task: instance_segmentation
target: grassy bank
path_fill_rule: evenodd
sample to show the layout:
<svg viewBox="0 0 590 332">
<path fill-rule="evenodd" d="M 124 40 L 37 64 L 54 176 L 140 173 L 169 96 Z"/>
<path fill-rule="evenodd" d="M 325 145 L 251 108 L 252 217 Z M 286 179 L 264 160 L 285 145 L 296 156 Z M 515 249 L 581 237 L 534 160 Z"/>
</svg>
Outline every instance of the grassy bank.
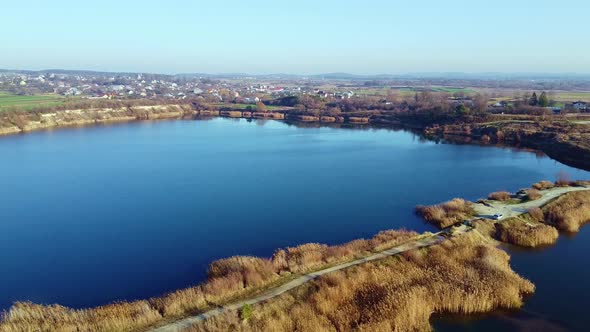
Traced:
<svg viewBox="0 0 590 332">
<path fill-rule="evenodd" d="M 299 104 L 287 103 L 281 99 L 266 101 L 264 113 L 276 113 L 275 119 L 320 123 L 337 123 L 345 125 L 352 125 L 364 124 L 379 127 L 405 127 L 422 133 L 425 137 L 438 140 L 442 138 L 464 142 L 471 142 L 481 144 L 498 144 L 523 147 L 541 150 L 551 157 L 563 163 L 579 168 L 590 169 L 590 126 L 582 124 L 588 120 L 581 115 L 564 117 L 545 114 L 547 110 L 539 109 L 523 114 L 490 114 L 484 104 L 476 109 L 457 108 L 444 97 L 453 92 L 468 92 L 439 87 L 430 92 L 421 91 L 412 98 L 399 100 L 383 103 L 383 97 L 366 97 L 328 102 L 317 98 L 300 98 Z M 43 120 L 40 114 L 70 110 L 85 110 L 113 108 L 129 108 L 135 106 L 147 106 L 173 104 L 184 104 L 196 110 L 208 110 L 212 116 L 219 116 L 221 112 L 239 111 L 250 115 L 225 115 L 234 117 L 257 118 L 250 113 L 257 109 L 256 105 L 233 103 L 208 103 L 198 99 L 192 100 L 146 99 L 125 99 L 117 100 L 70 98 L 42 103 L 44 98 L 56 98 L 60 96 L 17 96 L 24 98 L 20 102 L 6 100 L 4 109 L 0 102 L 0 134 L 19 132 L 12 127 L 20 128 Z M 272 116 L 257 116 L 263 118 Z"/>
<path fill-rule="evenodd" d="M 483 243 L 476 236 L 466 235 L 425 249 L 417 250 L 376 262 L 369 263 L 324 276 L 306 285 L 261 305 L 256 305 L 249 309 L 248 320 L 238 312 L 229 312 L 194 325 L 189 331 L 395 331 L 432 331 L 429 320 L 433 313 L 456 313 L 465 314 L 487 312 L 501 308 L 519 308 L 522 304 L 524 295 L 533 293 L 534 285 L 510 269 L 508 256 L 505 252 Z"/>
<path fill-rule="evenodd" d="M 64 96 L 50 94 L 44 95 L 38 95 L 28 96 L 20 95 L 4 94 L 0 94 L 0 111 L 11 109 L 16 109 L 29 110 L 40 107 L 50 107 L 58 105 L 63 103 L 67 100 Z"/>
</svg>

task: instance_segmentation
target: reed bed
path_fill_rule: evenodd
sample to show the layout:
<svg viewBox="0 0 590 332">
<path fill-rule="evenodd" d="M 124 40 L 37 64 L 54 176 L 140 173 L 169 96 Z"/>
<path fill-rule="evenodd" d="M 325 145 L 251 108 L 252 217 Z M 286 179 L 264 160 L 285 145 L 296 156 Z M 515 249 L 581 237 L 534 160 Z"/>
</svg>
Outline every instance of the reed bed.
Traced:
<svg viewBox="0 0 590 332">
<path fill-rule="evenodd" d="M 250 319 L 242 320 L 238 312 L 229 312 L 194 325 L 188 330 L 193 332 L 230 331 L 431 331 L 430 316 L 436 313 L 453 313 L 464 314 L 488 312 L 496 309 L 520 308 L 523 303 L 523 296 L 534 292 L 534 285 L 511 270 L 508 255 L 502 250 L 483 244 L 472 236 L 467 235 L 426 249 L 416 250 L 377 262 L 373 262 L 330 274 L 263 304 L 255 305 Z"/>
<path fill-rule="evenodd" d="M 536 200 L 541 198 L 542 196 L 542 194 L 536 189 L 529 189 L 527 190 L 526 191 L 526 198 L 529 200 Z"/>
<path fill-rule="evenodd" d="M 541 246 L 553 244 L 557 241 L 559 234 L 555 227 L 537 222 L 529 222 L 517 217 L 496 224 L 496 236 L 500 241 L 520 246 L 533 248 Z"/>
<path fill-rule="evenodd" d="M 500 201 L 504 202 L 510 200 L 512 196 L 511 193 L 504 191 L 497 191 L 499 192 L 494 192 L 489 194 L 488 197 L 488 199 L 493 200 Z"/>
<path fill-rule="evenodd" d="M 452 200 L 441 204 L 429 206 L 416 206 L 416 213 L 421 216 L 427 221 L 440 228 L 445 228 L 468 219 L 472 217 L 475 213 L 472 206 L 471 202 L 458 198 Z"/>
<path fill-rule="evenodd" d="M 541 181 L 540 181 L 532 185 L 532 189 L 533 188 L 537 190 L 546 190 L 554 188 L 555 186 L 553 182 L 545 180 Z"/>
<path fill-rule="evenodd" d="M 579 191 L 568 193 L 549 203 L 543 209 L 546 222 L 555 225 L 558 229 L 569 232 L 578 232 L 580 227 L 584 224 L 590 221 L 590 191 Z"/>
</svg>

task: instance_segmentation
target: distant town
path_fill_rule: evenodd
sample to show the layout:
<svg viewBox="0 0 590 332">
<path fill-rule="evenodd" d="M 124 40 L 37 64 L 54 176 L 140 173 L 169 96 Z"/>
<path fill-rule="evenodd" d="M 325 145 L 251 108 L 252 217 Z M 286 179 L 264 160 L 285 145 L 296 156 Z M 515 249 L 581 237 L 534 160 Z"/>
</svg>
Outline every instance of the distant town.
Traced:
<svg viewBox="0 0 590 332">
<path fill-rule="evenodd" d="M 516 104 L 542 107 L 554 113 L 560 113 L 565 110 L 584 113 L 590 109 L 590 80 L 583 77 L 563 78 L 553 77 L 529 79 L 522 77 L 513 78 L 461 76 L 451 77 L 369 76 L 358 76 L 347 74 L 331 74 L 307 76 L 287 75 L 263 75 L 259 76 L 190 74 L 170 75 L 139 73 L 114 73 L 58 70 L 36 71 L 0 71 L 0 91 L 4 97 L 13 97 L 5 103 L 0 102 L 0 108 L 7 109 L 13 107 L 42 105 L 46 102 L 52 103 L 65 99 L 104 99 L 127 100 L 135 99 L 156 100 L 193 100 L 207 103 L 254 104 L 291 96 L 312 96 L 326 101 L 368 97 L 378 98 L 381 104 L 390 105 L 405 97 L 411 98 L 420 92 L 447 93 L 448 102 L 454 105 L 472 106 L 476 95 L 487 95 L 489 111 L 498 113 L 510 112 Z"/>
</svg>

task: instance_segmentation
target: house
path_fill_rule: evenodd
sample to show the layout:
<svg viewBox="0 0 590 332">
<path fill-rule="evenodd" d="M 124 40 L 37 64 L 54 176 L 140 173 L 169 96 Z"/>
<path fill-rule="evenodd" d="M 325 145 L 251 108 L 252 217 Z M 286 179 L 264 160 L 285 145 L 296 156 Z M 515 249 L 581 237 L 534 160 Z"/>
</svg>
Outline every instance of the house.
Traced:
<svg viewBox="0 0 590 332">
<path fill-rule="evenodd" d="M 577 110 L 588 110 L 588 103 L 581 101 L 577 101 L 573 103 L 572 102 L 572 107 Z"/>
<path fill-rule="evenodd" d="M 499 101 L 494 104 L 493 103 L 493 107 L 507 107 L 508 105 L 509 104 L 505 101 Z"/>
</svg>

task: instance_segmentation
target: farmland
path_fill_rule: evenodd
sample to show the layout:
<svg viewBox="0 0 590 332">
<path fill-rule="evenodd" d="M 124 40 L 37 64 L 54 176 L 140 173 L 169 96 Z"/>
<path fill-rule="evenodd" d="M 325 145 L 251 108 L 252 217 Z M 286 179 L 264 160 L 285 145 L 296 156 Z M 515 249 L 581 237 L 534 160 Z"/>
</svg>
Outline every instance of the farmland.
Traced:
<svg viewBox="0 0 590 332">
<path fill-rule="evenodd" d="M 556 95 L 552 96 L 556 101 L 560 102 L 571 102 L 580 100 L 581 101 L 590 102 L 590 91 L 560 91 L 553 93 Z"/>
<path fill-rule="evenodd" d="M 37 95 L 31 96 L 19 95 L 15 95 L 4 92 L 0 92 L 0 111 L 3 111 L 15 108 L 26 110 L 34 107 L 41 106 L 52 106 L 63 102 L 67 99 L 65 97 L 57 95 Z"/>
<path fill-rule="evenodd" d="M 415 93 L 420 92 L 446 93 L 450 94 L 459 93 L 463 93 L 467 95 L 474 94 L 478 92 L 469 88 L 454 87 L 432 86 L 427 87 L 396 87 L 386 88 L 382 87 L 370 88 L 366 88 L 355 90 L 355 93 L 359 95 L 372 96 L 386 96 L 390 94 L 398 95 L 403 96 L 413 96 Z"/>
</svg>

